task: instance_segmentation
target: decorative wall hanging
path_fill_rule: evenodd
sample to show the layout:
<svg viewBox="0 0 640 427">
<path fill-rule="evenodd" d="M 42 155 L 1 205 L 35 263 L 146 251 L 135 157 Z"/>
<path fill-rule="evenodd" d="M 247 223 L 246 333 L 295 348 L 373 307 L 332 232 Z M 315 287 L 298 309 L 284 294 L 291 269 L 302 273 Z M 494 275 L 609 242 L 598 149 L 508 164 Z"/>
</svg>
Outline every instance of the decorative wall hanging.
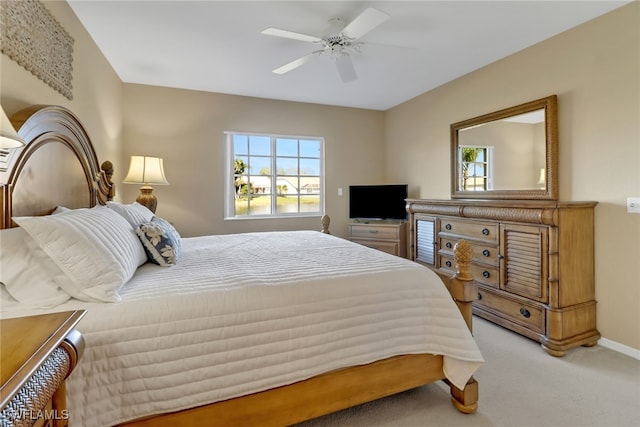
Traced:
<svg viewBox="0 0 640 427">
<path fill-rule="evenodd" d="M 13 1 L 0 1 L 0 44 L 2 52 L 67 98 L 72 100 L 72 78 L 73 46 L 74 40 L 54 18 L 41 2 L 37 0 L 17 0 Z"/>
</svg>

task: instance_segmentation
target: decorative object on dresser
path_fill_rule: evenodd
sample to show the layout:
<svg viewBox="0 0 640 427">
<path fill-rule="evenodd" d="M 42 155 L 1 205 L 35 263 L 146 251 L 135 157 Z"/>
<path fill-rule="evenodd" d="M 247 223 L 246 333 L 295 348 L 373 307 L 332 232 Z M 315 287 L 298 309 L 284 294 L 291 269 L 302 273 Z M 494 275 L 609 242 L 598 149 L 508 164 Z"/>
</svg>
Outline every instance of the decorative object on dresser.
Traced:
<svg viewBox="0 0 640 427">
<path fill-rule="evenodd" d="M 83 352 L 84 342 L 79 332 L 74 329 L 76 325 L 85 314 L 85 309 L 34 316 L 0 320 L 0 346 L 1 352 L 0 425 L 5 426 L 67 426 L 69 418 L 73 416 L 66 408 L 65 380 L 75 367 Z"/>
<path fill-rule="evenodd" d="M 349 240 L 376 249 L 405 258 L 407 257 L 407 223 L 404 221 L 390 220 L 357 220 L 349 223 Z"/>
<path fill-rule="evenodd" d="M 411 259 L 441 271 L 452 271 L 452 247 L 460 238 L 470 242 L 474 252 L 470 270 L 478 283 L 478 298 L 472 305 L 475 314 L 528 337 L 539 341 L 549 354 L 562 357 L 569 348 L 595 345 L 600 336 L 596 328 L 596 307 L 594 283 L 594 210 L 596 202 L 442 200 L 421 200 L 409 199 L 407 203 L 411 227 Z"/>
<path fill-rule="evenodd" d="M 163 167 L 163 158 L 144 156 L 131 156 L 129 170 L 123 182 L 129 184 L 142 184 L 141 193 L 136 200 L 139 203 L 155 213 L 157 206 L 157 200 L 156 195 L 152 194 L 153 188 L 150 184 L 159 185 L 168 185 L 169 183 L 166 178 Z"/>
</svg>

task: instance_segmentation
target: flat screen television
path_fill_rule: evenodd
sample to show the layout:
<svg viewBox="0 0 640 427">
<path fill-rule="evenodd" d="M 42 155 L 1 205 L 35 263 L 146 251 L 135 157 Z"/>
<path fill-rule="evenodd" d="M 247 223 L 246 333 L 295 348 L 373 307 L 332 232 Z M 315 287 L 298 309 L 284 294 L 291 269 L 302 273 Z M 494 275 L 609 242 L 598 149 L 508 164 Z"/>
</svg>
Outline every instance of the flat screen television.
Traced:
<svg viewBox="0 0 640 427">
<path fill-rule="evenodd" d="M 351 185 L 349 188 L 349 215 L 351 219 L 383 219 L 406 220 L 407 216 L 405 199 L 408 197 L 408 184 L 401 184 L 399 185 Z"/>
</svg>

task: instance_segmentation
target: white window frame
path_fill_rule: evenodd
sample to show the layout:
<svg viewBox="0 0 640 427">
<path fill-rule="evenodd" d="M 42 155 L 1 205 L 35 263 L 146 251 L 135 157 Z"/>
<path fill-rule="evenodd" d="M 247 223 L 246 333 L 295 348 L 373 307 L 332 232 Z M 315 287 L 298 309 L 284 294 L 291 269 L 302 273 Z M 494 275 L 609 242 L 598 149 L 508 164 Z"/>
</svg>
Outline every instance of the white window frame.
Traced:
<svg viewBox="0 0 640 427">
<path fill-rule="evenodd" d="M 267 134 L 251 132 L 224 131 L 224 153 L 225 165 L 224 196 L 225 200 L 224 207 L 224 220 L 278 218 L 305 217 L 319 217 L 324 215 L 325 186 L 324 155 L 324 138 L 313 136 L 304 136 L 277 134 Z M 320 183 L 319 196 L 319 211 L 308 212 L 276 213 L 275 209 L 277 205 L 277 180 L 276 157 L 278 157 L 275 148 L 276 140 L 281 138 L 303 140 L 316 140 L 320 142 L 320 172 L 319 179 Z M 271 193 L 271 214 L 254 214 L 236 215 L 235 210 L 235 200 L 236 192 L 235 185 L 234 164 L 236 156 L 234 152 L 233 141 L 233 135 L 256 136 L 270 138 L 271 148 Z M 304 192 L 298 189 L 298 197 L 303 196 Z M 298 179 L 307 175 L 300 175 L 298 170 Z M 298 159 L 305 158 L 298 153 Z"/>
<path fill-rule="evenodd" d="M 483 190 L 494 190 L 494 176 L 493 172 L 494 160 L 494 146 L 478 145 L 459 145 L 458 154 L 458 162 L 459 168 L 457 173 L 462 181 L 463 174 L 462 170 L 464 161 L 462 159 L 462 148 L 472 148 L 481 149 L 485 150 L 486 154 L 486 161 L 484 162 L 486 165 L 486 189 Z M 475 191 L 473 190 L 466 190 L 469 191 Z"/>
</svg>

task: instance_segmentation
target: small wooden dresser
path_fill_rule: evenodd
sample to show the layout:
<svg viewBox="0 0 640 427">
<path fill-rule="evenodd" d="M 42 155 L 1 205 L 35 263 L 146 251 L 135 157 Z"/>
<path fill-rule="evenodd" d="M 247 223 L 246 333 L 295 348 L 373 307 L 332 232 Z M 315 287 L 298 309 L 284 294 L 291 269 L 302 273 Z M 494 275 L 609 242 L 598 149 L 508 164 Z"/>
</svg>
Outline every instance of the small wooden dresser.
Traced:
<svg viewBox="0 0 640 427">
<path fill-rule="evenodd" d="M 446 200 L 407 200 L 411 225 L 411 259 L 440 270 L 453 271 L 453 246 L 459 239 L 465 239 L 471 244 L 474 254 L 470 269 L 478 284 L 478 294 L 472 310 L 475 314 L 540 342 L 547 352 L 556 356 L 563 356 L 567 349 L 582 345 L 594 345 L 600 337 L 596 327 L 596 308 L 594 278 L 594 202 Z"/>
<path fill-rule="evenodd" d="M 377 220 L 359 220 L 349 223 L 349 239 L 354 242 L 398 256 L 405 258 L 407 257 L 407 223 L 403 221 Z"/>
<path fill-rule="evenodd" d="M 84 341 L 79 332 L 74 329 L 76 325 L 85 314 L 85 309 L 42 315 L 0 320 L 1 387 L 0 392 L 0 426 L 32 426 L 60 427 L 67 426 L 71 416 L 66 407 L 65 380 L 75 367 L 84 350 Z"/>
</svg>

